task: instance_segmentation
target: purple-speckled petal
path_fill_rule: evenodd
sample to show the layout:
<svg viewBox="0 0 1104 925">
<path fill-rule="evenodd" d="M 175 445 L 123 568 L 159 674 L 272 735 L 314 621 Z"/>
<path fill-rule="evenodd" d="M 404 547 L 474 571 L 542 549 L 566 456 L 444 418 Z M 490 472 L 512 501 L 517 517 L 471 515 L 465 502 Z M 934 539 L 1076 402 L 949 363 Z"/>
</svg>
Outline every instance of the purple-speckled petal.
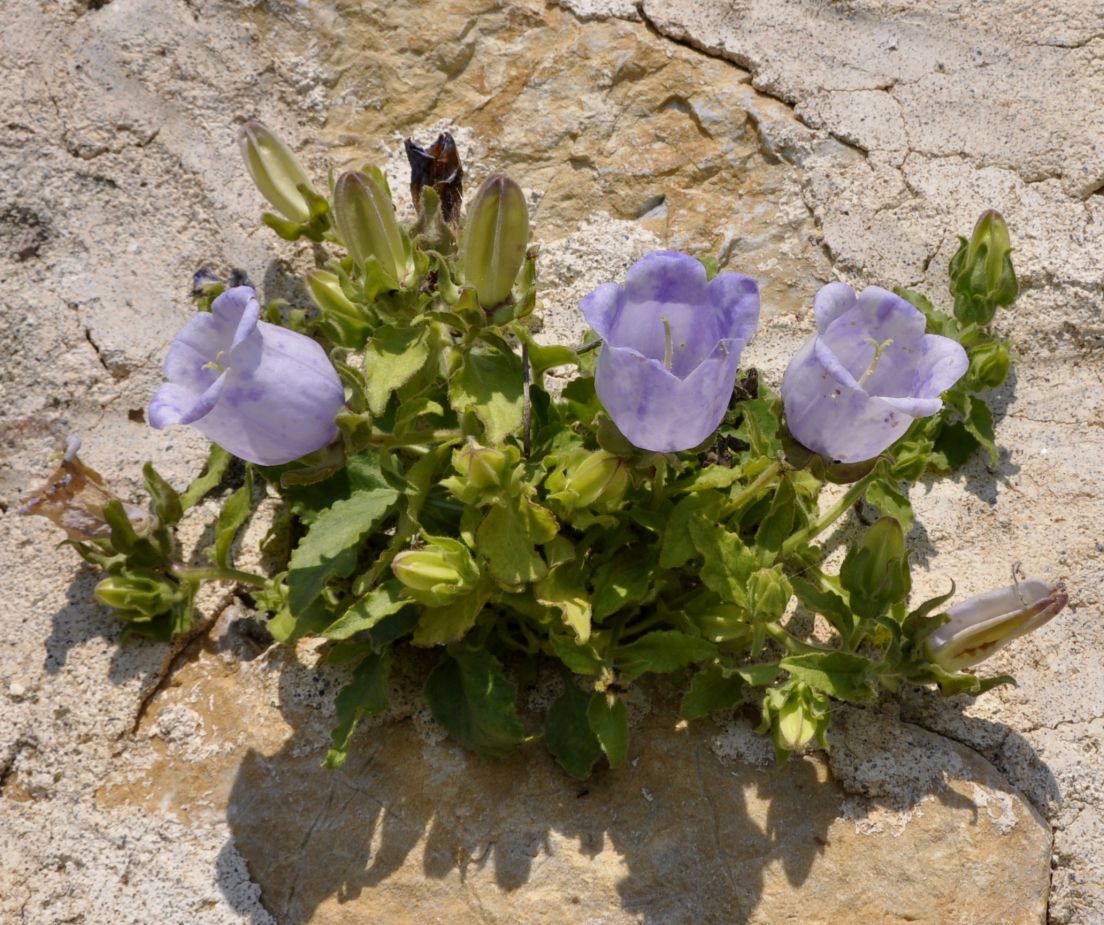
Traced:
<svg viewBox="0 0 1104 925">
<path fill-rule="evenodd" d="M 853 288 L 841 282 L 831 282 L 820 289 L 814 299 L 814 314 L 818 332 L 823 333 L 832 322 L 855 305 L 856 297 Z"/>
<path fill-rule="evenodd" d="M 334 418 L 345 401 L 341 381 L 321 346 L 304 335 L 259 320 L 260 306 L 251 288 L 239 287 L 220 295 L 212 305 L 212 314 L 194 317 L 170 349 L 165 371 L 170 380 L 161 387 L 150 404 L 150 422 L 158 428 L 177 423 L 195 425 L 206 437 L 243 459 L 263 465 L 280 465 L 319 449 L 337 437 Z"/>
<path fill-rule="evenodd" d="M 841 462 L 859 462 L 876 456 L 901 436 L 915 418 L 937 413 L 943 405 L 939 395 L 960 378 L 969 364 L 963 349 L 955 340 L 925 333 L 924 315 L 899 297 L 879 287 L 869 287 L 855 299 L 849 288 L 837 283 L 822 288 L 815 302 L 819 334 L 803 345 L 791 362 L 783 378 L 782 393 L 788 428 L 795 438 L 814 451 Z M 877 346 L 883 347 L 875 362 Z"/>
</svg>

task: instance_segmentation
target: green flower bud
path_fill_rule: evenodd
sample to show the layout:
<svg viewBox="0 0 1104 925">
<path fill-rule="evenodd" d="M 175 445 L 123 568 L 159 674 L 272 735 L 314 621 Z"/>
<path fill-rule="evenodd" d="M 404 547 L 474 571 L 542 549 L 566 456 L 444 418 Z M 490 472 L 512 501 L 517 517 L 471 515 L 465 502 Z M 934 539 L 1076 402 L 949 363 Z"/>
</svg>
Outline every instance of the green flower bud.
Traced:
<svg viewBox="0 0 1104 925">
<path fill-rule="evenodd" d="M 590 454 L 568 473 L 564 488 L 564 494 L 574 497 L 574 507 L 612 506 L 619 502 L 628 488 L 630 479 L 626 460 L 603 450 L 597 450 Z"/>
<path fill-rule="evenodd" d="M 899 522 L 891 517 L 882 517 L 867 530 L 859 544 L 849 549 L 840 571 L 841 582 L 849 595 L 852 611 L 864 618 L 873 619 L 883 614 L 894 604 L 905 599 L 912 587 L 903 531 Z"/>
<path fill-rule="evenodd" d="M 515 280 L 524 261 L 528 245 L 529 226 L 527 205 L 522 190 L 514 181 L 502 174 L 494 174 L 483 183 L 469 207 L 464 228 L 463 247 L 464 272 L 467 283 L 475 288 L 479 303 L 485 309 L 493 308 L 509 298 Z"/>
<path fill-rule="evenodd" d="M 148 617 L 152 617 L 168 611 L 176 601 L 176 588 L 168 581 L 158 578 L 151 573 L 136 573 L 132 572 L 107 577 L 97 585 L 94 592 L 97 599 L 103 604 L 120 611 L 129 611 Z"/>
<path fill-rule="evenodd" d="M 302 224 L 310 220 L 311 212 L 308 200 L 297 187 L 304 186 L 317 196 L 308 177 L 291 150 L 265 126 L 255 121 L 248 121 L 240 128 L 238 137 L 240 149 L 248 171 L 258 189 L 271 205 L 291 221 Z"/>
<path fill-rule="evenodd" d="M 467 483 L 474 488 L 481 490 L 493 490 L 503 487 L 508 480 L 509 472 L 516 460 L 512 460 L 508 454 L 500 449 L 482 446 L 470 441 L 453 454 L 452 464 L 455 470 L 462 476 L 466 477 Z"/>
<path fill-rule="evenodd" d="M 760 732 L 771 730 L 776 754 L 783 763 L 790 753 L 802 751 L 815 739 L 825 748 L 830 705 L 826 696 L 800 681 L 792 681 L 782 686 L 769 689 L 764 696 Z"/>
<path fill-rule="evenodd" d="M 985 342 L 969 350 L 969 381 L 974 389 L 993 388 L 1001 385 L 1006 380 L 1010 365 L 1010 353 L 1007 345 L 995 340 Z"/>
<path fill-rule="evenodd" d="M 428 606 L 441 606 L 472 590 L 479 579 L 479 571 L 467 547 L 461 542 L 445 537 L 430 537 L 426 546 L 419 549 L 404 551 L 395 556 L 391 564 L 393 573 L 404 586 L 412 598 Z"/>
<path fill-rule="evenodd" d="M 328 271 L 315 269 L 306 274 L 307 288 L 313 301 L 320 312 L 323 319 L 331 325 L 338 337 L 334 338 L 343 345 L 358 349 L 363 346 L 369 334 L 369 319 L 365 310 L 349 299 L 345 294 L 338 276 Z"/>
<path fill-rule="evenodd" d="M 413 270 L 383 174 L 377 168 L 368 168 L 364 171 L 347 171 L 338 179 L 334 194 L 334 219 L 337 231 L 356 264 L 361 268 L 372 257 L 393 288 L 400 288 Z"/>
<path fill-rule="evenodd" d="M 1018 285 L 1010 256 L 1011 248 L 1007 226 L 999 213 L 989 210 L 980 217 L 969 240 L 963 240 L 949 267 L 952 291 L 955 296 L 955 315 L 965 323 L 989 324 L 997 307 L 1010 305 L 1018 297 Z"/>
<path fill-rule="evenodd" d="M 779 620 L 785 612 L 793 593 L 792 587 L 786 577 L 778 569 L 762 568 L 753 573 L 748 579 L 746 586 L 749 610 L 757 619 L 772 622 Z"/>
</svg>

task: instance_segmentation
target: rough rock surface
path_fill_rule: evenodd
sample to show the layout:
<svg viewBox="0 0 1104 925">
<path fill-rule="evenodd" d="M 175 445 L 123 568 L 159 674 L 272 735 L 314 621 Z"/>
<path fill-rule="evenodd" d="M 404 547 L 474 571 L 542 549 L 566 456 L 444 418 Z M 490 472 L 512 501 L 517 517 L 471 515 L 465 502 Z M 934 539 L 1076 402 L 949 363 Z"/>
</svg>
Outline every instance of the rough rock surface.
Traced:
<svg viewBox="0 0 1104 925">
<path fill-rule="evenodd" d="M 884 921 L 1035 922 L 1049 920 L 1086 925 L 1104 920 L 1104 636 L 1100 534 L 1104 396 L 1104 140 L 1095 110 L 1104 88 L 1104 14 L 1097 3 L 770 2 L 563 0 L 578 13 L 539 3 L 308 3 L 213 0 L 30 0 L 5 4 L 0 91 L 0 262 L 4 405 L 0 419 L 0 598 L 8 618 L 0 647 L 0 921 L 43 923 L 350 921 L 385 901 L 414 920 L 572 921 L 703 921 L 838 920 L 860 907 Z M 1001 466 L 914 490 L 920 594 L 956 578 L 963 595 L 1007 583 L 1011 565 L 1069 583 L 1070 610 L 992 661 L 1021 682 L 971 702 L 907 692 L 896 715 L 841 713 L 828 766 L 811 758 L 778 775 L 759 766 L 765 752 L 742 724 L 673 733 L 661 707 L 641 719 L 636 767 L 597 779 L 585 797 L 545 764 L 483 768 L 450 747 L 424 717 L 410 710 L 363 734 L 347 771 L 336 777 L 317 770 L 336 679 L 311 671 L 310 652 L 258 654 L 228 596 L 209 601 L 221 635 L 174 658 L 154 644 L 117 645 L 118 626 L 90 600 L 95 579 L 45 524 L 10 516 L 70 430 L 85 437 L 84 458 L 136 501 L 145 458 L 182 485 L 203 458 L 203 439 L 187 431 L 153 432 L 141 420 L 166 344 L 188 313 L 190 275 L 203 263 L 244 268 L 269 296 L 298 297 L 287 271 L 310 258 L 258 226 L 259 201 L 239 163 L 232 136 L 241 117 L 257 116 L 287 137 L 316 171 L 363 158 L 387 164 L 401 190 L 400 137 L 456 129 L 474 182 L 492 165 L 508 169 L 530 193 L 542 246 L 546 337 L 577 339 L 576 299 L 657 244 L 720 252 L 732 267 L 767 278 L 765 323 L 747 358 L 775 381 L 808 327 L 807 304 L 825 279 L 910 285 L 943 299 L 942 268 L 981 208 L 998 207 L 1011 223 L 1024 297 L 1001 325 L 1021 351 L 1016 377 L 998 397 Z M 676 773 L 670 754 L 690 735 L 693 775 Z M 406 761 L 426 774 L 419 793 L 407 786 Z M 684 889 L 690 856 L 708 878 Z M 515 781 L 525 801 L 497 799 Z"/>
</svg>

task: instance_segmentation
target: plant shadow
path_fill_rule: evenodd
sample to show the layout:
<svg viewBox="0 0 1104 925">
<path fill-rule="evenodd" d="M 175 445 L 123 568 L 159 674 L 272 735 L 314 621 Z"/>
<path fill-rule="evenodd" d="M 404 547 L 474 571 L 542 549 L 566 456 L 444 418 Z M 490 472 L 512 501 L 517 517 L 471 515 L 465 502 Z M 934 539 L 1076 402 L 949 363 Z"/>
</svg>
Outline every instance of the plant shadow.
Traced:
<svg viewBox="0 0 1104 925">
<path fill-rule="evenodd" d="M 455 744 L 419 711 L 378 721 L 358 733 L 346 765 L 336 772 L 321 768 L 323 730 L 300 689 L 305 672 L 283 670 L 280 676 L 279 710 L 293 732 L 277 752 L 249 749 L 236 772 L 226 809 L 232 835 L 218 869 L 234 870 L 232 853 L 243 856 L 268 910 L 281 925 L 311 922 L 509 921 L 579 923 L 607 920 L 612 908 L 621 912 L 612 920 L 660 925 L 757 922 L 785 896 L 806 889 L 846 914 L 848 897 L 837 885 L 840 853 L 877 849 L 854 825 L 855 811 L 901 810 L 899 794 L 872 792 L 858 798 L 845 792 L 820 754 L 775 767 L 768 740 L 755 736 L 751 723 L 739 717 L 723 727 L 709 720 L 680 725 L 669 692 L 652 688 L 637 709 L 629 760 L 618 770 L 601 769 L 585 782 L 567 777 L 539 744 L 500 761 L 480 759 Z M 937 800 L 961 815 L 962 828 L 978 828 L 977 806 L 936 776 L 913 783 L 911 800 Z M 894 761 L 895 736 L 877 743 L 874 764 Z M 235 893 L 228 882 L 223 891 L 233 904 Z M 902 765 L 914 756 L 902 751 Z M 861 836 L 868 842 L 846 847 Z"/>
</svg>

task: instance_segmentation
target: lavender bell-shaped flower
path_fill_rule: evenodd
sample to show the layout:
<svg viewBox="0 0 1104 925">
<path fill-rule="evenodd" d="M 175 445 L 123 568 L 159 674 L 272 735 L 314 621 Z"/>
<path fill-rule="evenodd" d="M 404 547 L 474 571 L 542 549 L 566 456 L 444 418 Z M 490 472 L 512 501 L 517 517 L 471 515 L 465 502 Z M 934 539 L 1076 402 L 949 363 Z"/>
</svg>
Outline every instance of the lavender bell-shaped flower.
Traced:
<svg viewBox="0 0 1104 925">
<path fill-rule="evenodd" d="M 149 421 L 156 429 L 175 424 L 192 424 L 212 441 L 245 460 L 263 465 L 277 465 L 299 458 L 328 444 L 338 436 L 334 418 L 344 403 L 343 385 L 322 347 L 304 335 L 259 320 L 260 306 L 250 287 L 234 287 L 213 300 L 211 313 L 197 313 L 171 344 L 163 366 L 167 382 L 157 391 L 149 407 Z"/>
<path fill-rule="evenodd" d="M 731 397 L 741 353 L 757 327 L 760 297 L 756 280 L 738 273 L 724 273 L 707 282 L 705 269 L 695 258 L 677 252 L 657 251 L 639 260 L 629 269 L 624 288 L 612 282 L 600 286 L 581 301 L 581 311 L 603 341 L 596 371 L 596 388 L 599 399 L 621 432 L 638 448 L 656 452 L 676 452 L 701 445 L 722 421 Z"/>
<path fill-rule="evenodd" d="M 925 316 L 899 296 L 878 287 L 869 287 L 857 296 L 850 286 L 837 282 L 822 287 L 813 302 L 818 333 L 801 347 L 786 370 L 781 389 L 789 432 L 806 447 L 836 462 L 851 463 L 872 459 L 899 438 L 916 418 L 933 415 L 942 408 L 941 393 L 953 386 L 969 367 L 968 357 L 959 343 L 949 338 L 925 333 Z"/>
</svg>

